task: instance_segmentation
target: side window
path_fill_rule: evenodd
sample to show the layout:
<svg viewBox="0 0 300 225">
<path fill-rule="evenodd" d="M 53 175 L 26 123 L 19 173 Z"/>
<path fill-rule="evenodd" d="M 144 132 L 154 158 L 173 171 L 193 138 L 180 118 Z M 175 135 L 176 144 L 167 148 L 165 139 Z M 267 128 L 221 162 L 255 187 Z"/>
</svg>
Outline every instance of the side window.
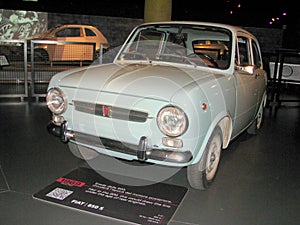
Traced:
<svg viewBox="0 0 300 225">
<path fill-rule="evenodd" d="M 65 28 L 67 29 L 63 29 L 59 31 L 56 33 L 56 37 L 80 37 L 80 28 Z"/>
<path fill-rule="evenodd" d="M 86 37 L 87 35 L 88 37 L 91 36 L 96 36 L 96 35 L 91 29 L 85 28 Z"/>
<path fill-rule="evenodd" d="M 236 61 L 238 65 L 244 66 L 251 65 L 250 44 L 249 39 L 245 37 L 239 36 L 241 37 L 238 37 L 237 49 L 236 56 Z"/>
<path fill-rule="evenodd" d="M 61 29 L 63 30 L 58 30 L 60 31 L 56 32 L 55 36 L 58 37 L 65 37 L 69 35 L 67 35 L 68 33 L 68 29 Z"/>
<path fill-rule="evenodd" d="M 256 41 L 252 40 L 252 47 L 253 55 L 254 65 L 258 68 L 260 68 L 262 65 L 262 60 L 260 54 L 258 45 Z"/>
</svg>

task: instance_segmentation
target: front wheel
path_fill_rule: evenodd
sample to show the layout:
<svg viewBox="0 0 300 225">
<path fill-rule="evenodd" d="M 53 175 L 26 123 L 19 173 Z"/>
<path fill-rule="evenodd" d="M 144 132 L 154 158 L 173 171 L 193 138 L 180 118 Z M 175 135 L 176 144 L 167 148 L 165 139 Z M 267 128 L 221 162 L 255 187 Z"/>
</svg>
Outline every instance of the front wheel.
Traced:
<svg viewBox="0 0 300 225">
<path fill-rule="evenodd" d="M 190 186 L 196 189 L 204 190 L 208 188 L 213 181 L 215 177 L 218 167 L 221 156 L 222 144 L 222 133 L 220 128 L 216 127 L 209 140 L 200 161 L 197 163 L 187 167 L 187 176 Z"/>
</svg>

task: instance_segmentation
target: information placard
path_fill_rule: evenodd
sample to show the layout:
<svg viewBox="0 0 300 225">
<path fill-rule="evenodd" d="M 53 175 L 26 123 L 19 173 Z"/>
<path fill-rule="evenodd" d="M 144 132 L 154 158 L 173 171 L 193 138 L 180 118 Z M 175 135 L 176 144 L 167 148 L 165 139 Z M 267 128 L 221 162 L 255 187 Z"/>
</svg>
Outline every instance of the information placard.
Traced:
<svg viewBox="0 0 300 225">
<path fill-rule="evenodd" d="M 54 182 L 40 191 L 33 195 L 34 198 L 82 210 L 112 218 L 140 224 L 168 224 L 176 210 L 186 193 L 187 188 L 170 184 L 158 183 L 146 186 L 129 186 L 116 183 L 103 177 L 93 170 L 86 168 L 79 168 L 64 176 L 60 177 Z"/>
</svg>

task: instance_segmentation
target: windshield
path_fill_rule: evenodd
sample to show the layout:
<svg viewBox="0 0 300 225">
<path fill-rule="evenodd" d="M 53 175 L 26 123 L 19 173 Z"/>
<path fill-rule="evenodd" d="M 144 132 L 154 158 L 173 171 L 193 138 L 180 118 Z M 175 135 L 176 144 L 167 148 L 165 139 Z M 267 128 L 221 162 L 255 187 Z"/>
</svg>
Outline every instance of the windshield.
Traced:
<svg viewBox="0 0 300 225">
<path fill-rule="evenodd" d="M 225 69 L 229 67 L 232 39 L 229 31 L 223 28 L 219 28 L 208 26 L 204 26 L 176 24 L 160 24 L 158 25 L 154 25 L 142 26 L 134 32 L 118 56 L 117 60 L 123 61 L 145 61 L 150 62 L 154 61 L 187 64 L 195 66 L 205 66 L 222 69 Z"/>
</svg>

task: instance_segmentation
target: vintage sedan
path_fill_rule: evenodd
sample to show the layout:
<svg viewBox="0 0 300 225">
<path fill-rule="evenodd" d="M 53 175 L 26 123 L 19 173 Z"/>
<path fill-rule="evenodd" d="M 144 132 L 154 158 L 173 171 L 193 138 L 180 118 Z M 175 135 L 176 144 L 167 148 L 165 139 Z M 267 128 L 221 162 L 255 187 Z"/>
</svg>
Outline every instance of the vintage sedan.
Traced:
<svg viewBox="0 0 300 225">
<path fill-rule="evenodd" d="M 135 160 L 147 163 L 172 167 L 187 167 L 187 177 L 191 187 L 202 190 L 207 189 L 214 180 L 220 160 L 221 150 L 227 148 L 231 141 L 244 131 L 255 133 L 262 123 L 264 106 L 266 102 L 266 90 L 267 78 L 263 66 L 259 43 L 255 37 L 243 28 L 222 24 L 198 22 L 173 21 L 142 24 L 134 29 L 118 52 L 113 62 L 65 71 L 54 76 L 50 82 L 46 99 L 47 105 L 53 115 L 48 127 L 49 132 L 60 137 L 62 141 L 68 143 L 72 152 L 78 157 L 88 160 L 102 154 L 119 159 L 131 161 Z"/>
</svg>

